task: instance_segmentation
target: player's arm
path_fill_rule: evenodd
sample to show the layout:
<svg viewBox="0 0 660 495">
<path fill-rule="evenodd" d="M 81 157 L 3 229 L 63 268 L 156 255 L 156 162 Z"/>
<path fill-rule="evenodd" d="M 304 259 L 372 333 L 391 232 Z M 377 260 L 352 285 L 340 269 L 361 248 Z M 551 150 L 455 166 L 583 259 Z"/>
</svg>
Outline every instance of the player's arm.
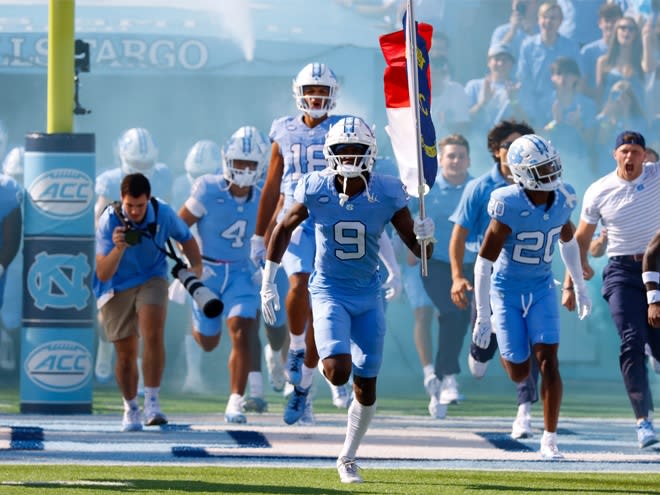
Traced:
<svg viewBox="0 0 660 495">
<path fill-rule="evenodd" d="M 600 257 L 604 255 L 606 251 L 608 238 L 607 235 L 607 228 L 603 227 L 600 232 L 598 237 L 591 241 L 589 249 L 589 253 L 594 257 Z"/>
<path fill-rule="evenodd" d="M 420 259 L 422 254 L 421 247 L 414 232 L 414 222 L 410 212 L 407 206 L 405 206 L 397 211 L 392 218 L 391 222 L 399 234 L 399 236 L 403 242 L 410 250 L 416 256 Z M 426 257 L 427 259 L 431 257 L 433 250 L 433 242 L 427 242 L 426 247 Z"/>
<path fill-rule="evenodd" d="M 594 272 L 588 261 L 588 254 L 590 246 L 597 224 L 591 224 L 581 219 L 578 227 L 574 234 L 575 239 L 579 247 L 583 276 L 585 280 L 589 280 L 593 277 Z M 564 287 L 572 287 L 571 282 L 569 278 L 565 278 Z"/>
<path fill-rule="evenodd" d="M 293 232 L 309 215 L 307 208 L 301 203 L 294 203 L 280 223 L 277 224 L 273 230 L 268 247 L 266 255 L 267 262 L 281 263 L 280 262 L 289 244 Z"/>
<path fill-rule="evenodd" d="M 263 189 L 258 209 L 255 231 L 255 236 L 263 237 L 266 233 L 279 199 L 284 162 L 279 146 L 277 142 L 273 142 L 271 149 L 271 156 Z"/>
<path fill-rule="evenodd" d="M 188 210 L 188 208 L 184 205 L 179 209 L 178 215 L 189 227 L 195 224 L 200 218 L 196 216 Z"/>
<path fill-rule="evenodd" d="M 452 283 L 450 292 L 452 301 L 456 306 L 462 309 L 467 308 L 468 302 L 466 291 L 472 291 L 473 288 L 468 279 L 464 276 L 463 269 L 463 264 L 465 252 L 465 244 L 469 233 L 468 229 L 458 224 L 454 224 L 449 245 L 449 257 L 451 269 Z"/>
<path fill-rule="evenodd" d="M 472 334 L 472 342 L 479 347 L 485 349 L 489 346 L 492 332 L 490 298 L 491 275 L 494 262 L 499 255 L 507 238 L 511 233 L 510 227 L 495 219 L 491 219 L 485 234 L 484 240 L 474 266 L 474 290 L 476 313 L 476 318 Z"/>
<path fill-rule="evenodd" d="M 654 328 L 660 328 L 660 273 L 658 272 L 657 259 L 660 254 L 660 230 L 653 238 L 647 247 L 644 256 L 642 264 L 642 277 L 647 291 L 648 313 L 648 321 L 650 326 Z"/>
<path fill-rule="evenodd" d="M 559 240 L 559 249 L 560 255 L 567 269 L 567 274 L 562 293 L 562 303 L 570 312 L 577 308 L 578 312 L 578 316 L 581 320 L 590 314 L 592 305 L 585 282 L 581 260 L 580 246 L 574 236 L 575 228 L 570 220 L 561 228 Z M 572 281 L 572 285 L 568 285 L 568 281 Z"/>
<path fill-rule="evenodd" d="M 0 251 L 0 263 L 3 271 L 7 268 L 18 252 L 22 235 L 22 216 L 20 207 L 16 207 L 5 217 L 2 223 L 2 233 L 3 239 L 2 248 Z"/>
<path fill-rule="evenodd" d="M 276 320 L 276 314 L 280 307 L 279 297 L 275 281 L 276 274 L 283 255 L 286 250 L 291 238 L 293 231 L 310 215 L 307 209 L 303 204 L 295 202 L 289 210 L 281 222 L 274 227 L 268 246 L 263 274 L 260 293 L 262 306 L 262 313 L 265 323 L 269 325 L 274 325 Z"/>
</svg>

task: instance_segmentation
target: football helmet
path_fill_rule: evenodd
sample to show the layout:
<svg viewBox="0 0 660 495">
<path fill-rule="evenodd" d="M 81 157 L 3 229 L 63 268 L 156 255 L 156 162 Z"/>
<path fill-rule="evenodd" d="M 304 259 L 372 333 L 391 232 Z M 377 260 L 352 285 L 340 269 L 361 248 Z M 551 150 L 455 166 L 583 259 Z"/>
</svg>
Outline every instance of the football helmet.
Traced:
<svg viewBox="0 0 660 495">
<path fill-rule="evenodd" d="M 562 164 L 558 153 L 552 144 L 542 137 L 535 134 L 527 134 L 516 139 L 511 145 L 507 154 L 507 161 L 515 182 L 520 184 L 524 189 L 542 191 L 552 191 L 558 189 L 561 184 Z"/>
<path fill-rule="evenodd" d="M 21 184 L 23 183 L 24 168 L 24 164 L 23 160 L 24 156 L 24 147 L 13 147 L 6 156 L 2 164 L 2 173 L 13 178 L 15 180 Z"/>
<path fill-rule="evenodd" d="M 132 128 L 124 132 L 119 141 L 119 156 L 122 170 L 125 174 L 138 173 L 142 173 L 146 175 L 154 169 L 158 155 L 158 150 L 149 131 L 143 128 Z"/>
<path fill-rule="evenodd" d="M 336 122 L 329 130 L 323 148 L 323 153 L 331 168 L 335 170 L 337 174 L 347 178 L 357 177 L 372 170 L 377 153 L 376 138 L 371 128 L 360 117 L 345 117 Z M 353 148 L 361 149 L 360 153 L 347 155 L 341 152 L 350 145 Z"/>
<path fill-rule="evenodd" d="M 310 63 L 301 70 L 293 81 L 293 94 L 298 109 L 314 118 L 318 118 L 322 117 L 335 107 L 338 88 L 338 84 L 337 79 L 334 73 L 326 64 L 318 63 Z M 325 97 L 318 96 L 315 98 L 324 99 L 321 109 L 311 109 L 304 93 L 305 86 L 325 86 L 329 88 L 329 95 Z"/>
<path fill-rule="evenodd" d="M 222 156 L 223 176 L 228 182 L 233 183 L 240 187 L 246 187 L 255 185 L 261 177 L 269 155 L 270 145 L 270 141 L 263 133 L 253 126 L 243 126 L 234 133 L 223 147 Z M 242 169 L 235 167 L 234 160 L 242 160 L 255 162 L 257 164 L 256 169 Z"/>
<path fill-rule="evenodd" d="M 210 140 L 201 140 L 196 142 L 187 154 L 184 164 L 184 168 L 188 176 L 191 181 L 204 174 L 214 174 L 218 173 L 221 167 L 221 157 L 220 150 L 217 144 Z"/>
</svg>

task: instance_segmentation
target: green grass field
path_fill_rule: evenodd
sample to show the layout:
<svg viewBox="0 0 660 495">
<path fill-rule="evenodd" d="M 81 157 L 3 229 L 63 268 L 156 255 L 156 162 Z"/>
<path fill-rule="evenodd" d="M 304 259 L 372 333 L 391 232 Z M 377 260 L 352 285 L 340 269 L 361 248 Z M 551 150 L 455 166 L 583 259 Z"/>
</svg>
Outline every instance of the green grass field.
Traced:
<svg viewBox="0 0 660 495">
<path fill-rule="evenodd" d="M 660 475 L 643 474 L 527 473 L 472 471 L 403 470 L 368 469 L 363 471 L 366 483 L 359 485 L 341 485 L 334 469 L 315 469 L 196 467 L 154 467 L 136 466 L 120 467 L 40 466 L 36 470 L 34 465 L 16 466 L 0 466 L 0 493 L 23 495 L 41 494 L 56 495 L 129 493 L 134 494 L 198 494 L 215 493 L 238 494 L 334 494 L 338 493 L 393 494 L 589 494 L 627 495 L 656 494 L 660 491 Z"/>
<path fill-rule="evenodd" d="M 137 494 L 180 494 L 203 493 L 252 494 L 324 494 L 347 493 L 380 494 L 590 494 L 624 495 L 660 494 L 660 466 L 657 474 L 478 471 L 415 469 L 366 469 L 362 473 L 367 483 L 360 485 L 341 485 L 335 469 L 288 468 L 166 466 L 38 465 L 29 463 L 24 465 L 0 465 L 0 494 L 39 494 L 52 495 L 132 493 Z M 630 408 L 619 384 L 566 381 L 562 415 L 573 417 L 630 417 Z M 450 407 L 449 415 L 457 417 L 483 416 L 512 417 L 515 413 L 514 389 L 494 388 L 484 381 L 473 381 L 461 389 L 470 399 L 459 405 Z M 163 390 L 162 405 L 167 414 L 221 414 L 227 397 L 183 395 L 171 390 Z M 426 415 L 427 398 L 420 394 L 402 397 L 384 394 L 379 397 L 379 415 Z M 93 414 L 120 414 L 121 405 L 116 388 L 111 385 L 94 389 Z M 0 414 L 14 414 L 19 412 L 19 396 L 16 386 L 0 387 Z M 281 412 L 285 400 L 273 393 L 268 393 L 270 412 Z M 316 413 L 337 413 L 329 400 L 316 400 L 315 408 Z M 541 416 L 540 405 L 536 405 L 534 415 Z"/>
</svg>

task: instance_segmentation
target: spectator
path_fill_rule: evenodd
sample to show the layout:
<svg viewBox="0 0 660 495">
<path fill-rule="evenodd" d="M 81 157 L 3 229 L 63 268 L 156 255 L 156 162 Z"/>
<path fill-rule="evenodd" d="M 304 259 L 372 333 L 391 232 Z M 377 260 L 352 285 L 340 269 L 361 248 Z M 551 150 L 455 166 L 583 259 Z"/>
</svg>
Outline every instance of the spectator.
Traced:
<svg viewBox="0 0 660 495">
<path fill-rule="evenodd" d="M 518 56 L 523 42 L 527 37 L 537 34 L 539 31 L 537 16 L 538 10 L 538 4 L 537 0 L 512 0 L 512 5 L 510 19 L 508 23 L 498 26 L 494 31 L 491 38 L 490 46 L 501 44 L 505 44 L 511 47 L 512 53 Z"/>
<path fill-rule="evenodd" d="M 535 125 L 542 126 L 548 122 L 543 121 L 545 115 L 549 113 L 551 108 L 553 91 L 550 66 L 559 56 L 566 56 L 578 61 L 579 51 L 577 43 L 562 36 L 557 32 L 563 18 L 561 9 L 557 3 L 549 0 L 541 4 L 538 12 L 539 34 L 527 38 L 521 46 L 517 70 L 517 78 L 520 83 L 520 98 L 523 109 Z"/>
</svg>

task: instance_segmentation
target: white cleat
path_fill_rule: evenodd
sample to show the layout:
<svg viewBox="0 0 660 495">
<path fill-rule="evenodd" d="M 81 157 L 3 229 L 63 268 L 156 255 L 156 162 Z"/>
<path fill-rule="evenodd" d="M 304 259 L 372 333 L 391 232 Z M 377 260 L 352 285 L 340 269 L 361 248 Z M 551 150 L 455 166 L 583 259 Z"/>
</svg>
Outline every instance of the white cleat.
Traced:
<svg viewBox="0 0 660 495">
<path fill-rule="evenodd" d="M 264 347 L 264 356 L 268 372 L 268 379 L 274 391 L 281 392 L 285 386 L 286 380 L 284 369 L 284 364 L 281 358 L 281 355 L 279 351 L 273 351 L 270 345 L 266 344 Z"/>
<path fill-rule="evenodd" d="M 545 431 L 541 440 L 540 453 L 542 459 L 547 460 L 560 460 L 564 459 L 564 457 L 559 450 L 557 446 L 556 434 L 548 434 Z"/>
<path fill-rule="evenodd" d="M 533 432 L 531 424 L 531 416 L 524 414 L 518 414 L 513 423 L 511 433 L 511 438 L 516 440 L 520 439 L 533 438 Z"/>
<path fill-rule="evenodd" d="M 441 404 L 437 397 L 432 395 L 428 406 L 428 410 L 431 417 L 437 419 L 443 419 L 446 417 L 447 409 L 447 404 Z"/>
<path fill-rule="evenodd" d="M 455 375 L 447 375 L 443 378 L 440 395 L 439 402 L 444 405 L 453 404 L 457 404 L 464 400 L 464 396 L 459 393 Z"/>
<path fill-rule="evenodd" d="M 159 401 L 157 397 L 153 397 L 149 402 L 145 401 L 144 408 L 145 426 L 158 426 L 163 425 L 168 423 L 167 417 L 162 413 L 160 406 Z"/>
<path fill-rule="evenodd" d="M 485 376 L 488 367 L 489 361 L 483 362 L 477 361 L 469 352 L 468 354 L 468 366 L 471 373 L 473 377 L 479 379 Z"/>
<path fill-rule="evenodd" d="M 355 483 L 362 483 L 363 479 L 359 473 L 359 468 L 354 459 L 350 459 L 346 457 L 342 457 L 338 459 L 336 464 L 340 479 L 341 482 L 350 484 Z"/>
<path fill-rule="evenodd" d="M 126 409 L 122 419 L 121 432 L 129 432 L 140 431 L 143 429 L 142 422 L 142 416 L 138 407 L 134 409 Z"/>
<path fill-rule="evenodd" d="M 242 424 L 247 422 L 247 419 L 244 413 L 244 402 L 242 397 L 238 394 L 231 394 L 228 401 L 225 412 L 225 422 L 229 423 Z"/>
</svg>

